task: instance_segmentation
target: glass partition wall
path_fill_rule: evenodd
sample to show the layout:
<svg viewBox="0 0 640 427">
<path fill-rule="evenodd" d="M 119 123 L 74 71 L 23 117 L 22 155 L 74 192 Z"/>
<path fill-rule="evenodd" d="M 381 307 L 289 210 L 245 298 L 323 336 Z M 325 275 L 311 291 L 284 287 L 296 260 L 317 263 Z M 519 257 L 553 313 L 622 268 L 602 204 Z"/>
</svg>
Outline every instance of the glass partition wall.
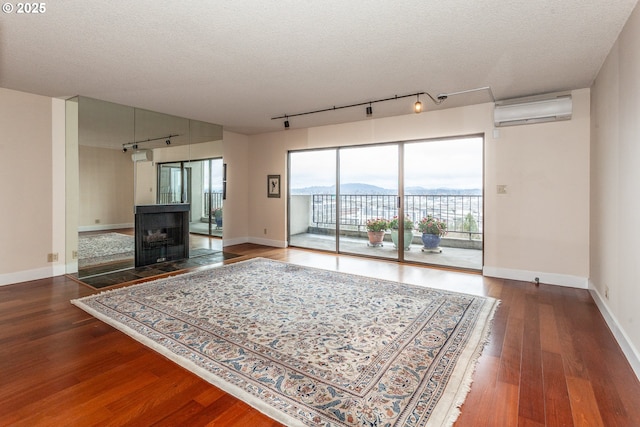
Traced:
<svg viewBox="0 0 640 427">
<path fill-rule="evenodd" d="M 66 108 L 67 158 L 67 239 L 68 273 L 78 273 L 79 278 L 133 267 L 134 249 L 134 206 L 179 203 L 190 203 L 205 198 L 201 193 L 197 198 L 189 190 L 197 186 L 202 194 L 203 183 L 194 184 L 192 174 L 196 160 L 222 157 L 222 126 L 212 124 L 79 96 L 68 100 Z M 199 203 L 197 214 L 190 214 L 190 221 L 201 220 L 202 202 Z M 166 193 L 165 180 L 169 182 L 170 192 Z M 221 251 L 222 240 L 218 245 Z"/>
</svg>

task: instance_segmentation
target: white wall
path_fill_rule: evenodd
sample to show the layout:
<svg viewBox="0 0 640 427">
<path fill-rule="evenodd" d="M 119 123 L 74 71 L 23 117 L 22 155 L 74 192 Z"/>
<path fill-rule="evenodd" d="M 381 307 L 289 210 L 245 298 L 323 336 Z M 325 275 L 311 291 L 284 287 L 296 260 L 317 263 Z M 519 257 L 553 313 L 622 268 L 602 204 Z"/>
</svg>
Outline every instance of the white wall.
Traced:
<svg viewBox="0 0 640 427">
<path fill-rule="evenodd" d="M 129 153 L 124 153 L 120 150 L 80 145 L 78 149 L 79 161 L 79 217 L 78 230 L 83 231 L 115 229 L 132 227 L 134 222 L 134 164 Z"/>
<path fill-rule="evenodd" d="M 135 164 L 135 188 L 134 205 L 148 205 L 156 203 L 157 186 L 156 171 L 156 167 L 155 162 L 149 161 L 137 161 Z"/>
<path fill-rule="evenodd" d="M 54 202 L 54 195 L 59 196 L 64 180 L 64 163 L 54 168 L 54 162 L 65 161 L 59 156 L 52 156 L 53 148 L 64 151 L 64 108 L 60 109 L 60 104 L 50 98 L 0 88 L 0 158 L 4 160 L 0 172 L 0 181 L 2 185 L 2 208 L 0 212 L 0 222 L 3 226 L 0 241 L 0 285 L 51 276 L 60 269 L 64 272 L 64 244 L 60 245 L 60 229 L 64 230 L 64 218 L 59 213 L 53 216 L 54 205 L 59 208 L 59 198 Z M 58 253 L 58 261 L 53 263 L 46 262 L 48 253 Z M 62 196 L 64 201 L 64 192 L 62 188 Z M 58 228 L 62 219 L 62 227 Z"/>
<path fill-rule="evenodd" d="M 282 188 L 286 190 L 287 150 L 423 139 L 478 134 L 485 134 L 485 247 L 484 270 L 486 275 L 530 281 L 539 276 L 541 282 L 586 288 L 589 274 L 589 137 L 590 90 L 584 89 L 572 92 L 574 105 L 573 120 L 503 128 L 496 139 L 493 133 L 493 103 L 380 119 L 371 119 L 351 123 L 305 129 L 293 129 L 250 137 L 249 164 L 250 171 L 249 192 L 250 213 L 249 232 L 251 241 L 276 246 L 286 246 L 286 198 L 266 198 L 266 179 L 268 174 L 281 174 Z M 496 195 L 497 184 L 507 185 L 508 194 Z"/>
<path fill-rule="evenodd" d="M 636 7 L 601 69 L 592 88 L 591 143 L 592 160 L 591 165 L 590 285 L 595 299 L 635 370 L 636 374 L 640 376 L 640 276 L 639 254 L 640 230 L 638 216 L 640 212 L 640 199 L 638 195 L 640 179 L 640 9 Z"/>
<path fill-rule="evenodd" d="M 249 191 L 250 174 L 248 161 L 249 153 L 248 136 L 223 131 L 223 160 L 227 167 L 227 194 L 223 204 L 224 232 L 223 245 L 228 246 L 249 241 L 249 220 L 254 215 L 250 214 Z M 260 215 L 258 210 L 255 215 Z"/>
<path fill-rule="evenodd" d="M 537 276 L 543 282 L 582 287 L 589 275 L 589 89 L 574 91 L 574 117 L 571 121 L 502 128 L 498 139 L 493 138 L 492 104 L 487 104 L 336 125 L 247 136 L 225 132 L 223 141 L 214 142 L 215 150 L 221 150 L 228 167 L 227 199 L 225 203 L 225 246 L 248 241 L 275 246 L 286 246 L 286 163 L 288 150 L 477 134 L 485 134 L 485 274 L 527 280 Z M 39 195 L 37 204 L 18 213 L 3 209 L 0 218 L 17 225 L 8 232 L 11 239 L 20 241 L 16 244 L 0 246 L 9 261 L 2 264 L 0 274 L 44 269 L 50 273 L 51 267 L 46 261 L 46 254 L 52 251 L 52 195 L 58 191 L 50 186 L 53 174 L 51 99 L 12 91 L 2 91 L 3 134 L 0 154 L 37 163 L 29 174 L 36 174 L 36 180 L 18 180 L 16 185 L 8 187 L 9 199 L 24 198 L 24 194 Z M 281 174 L 283 198 L 266 198 L 266 178 L 268 174 Z M 5 182 L 12 182 L 25 173 L 20 161 L 16 161 L 4 168 Z M 508 194 L 499 196 L 494 192 L 497 184 L 508 185 Z M 188 156 L 196 159 L 203 155 L 195 145 Z M 24 241 L 42 241 L 37 251 Z M 211 158 L 211 147 L 202 147 Z M 26 141 L 18 146 L 13 140 Z M 22 234 L 27 229 L 28 240 Z"/>
</svg>

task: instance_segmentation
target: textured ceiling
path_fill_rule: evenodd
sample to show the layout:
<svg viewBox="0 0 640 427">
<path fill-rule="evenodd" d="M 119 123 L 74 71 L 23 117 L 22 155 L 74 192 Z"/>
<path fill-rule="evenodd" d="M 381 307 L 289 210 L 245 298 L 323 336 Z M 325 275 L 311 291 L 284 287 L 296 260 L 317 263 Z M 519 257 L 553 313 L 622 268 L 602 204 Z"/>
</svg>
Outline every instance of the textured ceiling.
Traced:
<svg viewBox="0 0 640 427">
<path fill-rule="evenodd" d="M 0 87 L 56 97 L 85 96 L 219 124 L 232 131 L 249 134 L 282 129 L 282 122 L 271 117 L 426 91 L 434 95 L 490 85 L 496 100 L 571 89 L 589 87 L 638 0 L 447 0 L 373 0 L 271 1 L 243 0 L 225 1 L 61 0 L 46 2 L 46 13 L 35 15 L 8 13 L 0 14 Z M 292 128 L 365 119 L 364 107 L 291 118 Z M 413 99 L 374 104 L 374 117 L 410 113 Z M 487 91 L 451 97 L 441 108 L 491 101 Z M 428 100 L 425 107 L 436 108 Z"/>
</svg>

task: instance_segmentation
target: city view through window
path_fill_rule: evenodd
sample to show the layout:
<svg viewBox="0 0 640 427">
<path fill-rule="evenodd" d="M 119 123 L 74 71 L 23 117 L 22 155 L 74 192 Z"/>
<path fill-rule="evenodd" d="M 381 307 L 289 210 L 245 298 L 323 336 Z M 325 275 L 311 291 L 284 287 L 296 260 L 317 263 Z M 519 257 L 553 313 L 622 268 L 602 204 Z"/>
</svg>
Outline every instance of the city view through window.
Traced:
<svg viewBox="0 0 640 427">
<path fill-rule="evenodd" d="M 460 244 L 456 240 L 468 240 L 478 242 L 474 247 L 481 248 L 483 217 L 482 189 L 483 185 L 483 141 L 481 137 L 423 141 L 360 147 L 292 152 L 290 156 L 290 236 L 293 245 L 297 235 L 316 236 L 324 249 L 332 250 L 337 239 L 346 242 L 347 238 L 365 238 L 367 221 L 381 218 L 390 221 L 398 216 L 398 199 L 400 184 L 404 185 L 404 215 L 415 227 L 422 218 L 434 216 L 447 224 L 447 244 Z M 413 228 L 413 236 L 407 237 L 413 242 L 417 241 L 420 233 Z M 339 236 L 334 235 L 337 225 L 340 231 Z M 335 192 L 338 181 L 340 192 Z M 303 244 L 315 247 L 315 243 Z M 405 245 L 407 251 L 413 246 Z M 395 258 L 395 254 L 386 255 Z"/>
</svg>

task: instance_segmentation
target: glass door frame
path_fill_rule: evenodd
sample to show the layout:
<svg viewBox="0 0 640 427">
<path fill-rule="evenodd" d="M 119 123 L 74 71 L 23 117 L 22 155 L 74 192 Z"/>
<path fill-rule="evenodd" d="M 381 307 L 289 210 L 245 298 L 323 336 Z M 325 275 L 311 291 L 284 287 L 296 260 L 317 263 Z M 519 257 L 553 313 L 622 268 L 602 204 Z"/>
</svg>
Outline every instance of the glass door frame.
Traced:
<svg viewBox="0 0 640 427">
<path fill-rule="evenodd" d="M 156 163 L 158 169 L 157 178 L 157 186 L 158 190 L 156 200 L 157 204 L 186 203 L 189 203 L 190 197 L 187 197 L 187 190 L 190 190 L 191 186 L 189 168 L 185 163 L 191 163 L 188 161 L 172 161 L 168 162 Z M 180 170 L 180 201 L 176 202 L 162 203 L 161 200 L 161 192 L 160 192 L 162 180 L 162 168 L 166 166 Z"/>
<path fill-rule="evenodd" d="M 216 223 L 215 216 L 211 207 L 213 203 L 213 195 L 218 193 L 213 192 L 213 182 L 214 170 L 213 165 L 214 161 L 219 160 L 222 165 L 222 179 L 221 183 L 223 188 L 222 193 L 222 204 L 221 209 L 223 209 L 224 204 L 224 200 L 226 197 L 225 191 L 226 181 L 226 164 L 224 164 L 222 156 L 196 160 L 192 160 L 192 162 L 201 162 L 203 165 L 207 163 L 208 173 L 208 181 L 209 183 L 208 190 L 209 206 L 207 214 L 208 224 L 208 236 L 214 236 L 213 231 L 213 224 Z"/>
<path fill-rule="evenodd" d="M 475 133 L 464 135 L 441 137 L 419 138 L 420 139 L 365 144 L 359 145 L 348 145 L 329 147 L 308 148 L 297 150 L 289 150 L 287 159 L 288 163 L 288 184 L 287 193 L 289 202 L 291 198 L 291 153 L 332 149 L 336 151 L 336 167 L 335 174 L 336 190 L 335 194 L 336 202 L 336 222 L 335 227 L 336 231 L 335 250 L 329 252 L 340 254 L 348 254 L 387 260 L 396 260 L 400 262 L 420 263 L 426 265 L 459 268 L 463 270 L 481 271 L 484 264 L 484 226 L 481 230 L 481 264 L 478 269 L 462 266 L 452 266 L 444 264 L 436 264 L 405 259 L 404 221 L 399 221 L 397 258 L 388 258 L 342 251 L 340 235 L 341 231 L 341 212 L 342 208 L 340 188 L 340 151 L 347 148 L 351 149 L 355 148 L 385 145 L 396 145 L 398 149 L 398 182 L 397 186 L 398 192 L 396 205 L 398 218 L 404 218 L 406 214 L 405 185 L 405 144 L 424 143 L 435 141 L 458 140 L 480 138 L 482 155 L 480 159 L 482 170 L 481 191 L 480 198 L 482 205 L 481 212 L 483 223 L 485 218 L 484 212 L 485 180 L 484 176 L 485 156 L 485 145 L 486 139 L 484 133 Z M 288 208 L 287 217 L 287 243 L 291 243 L 291 203 L 287 203 Z M 329 250 L 309 247 L 308 249 L 325 251 Z"/>
<path fill-rule="evenodd" d="M 342 254 L 355 255 L 393 261 L 404 261 L 404 249 L 399 246 L 403 244 L 402 240 L 398 242 L 398 249 L 395 256 L 382 256 L 372 253 L 370 254 L 361 252 L 341 250 L 341 236 L 340 229 L 341 209 L 343 208 L 341 188 L 342 188 L 341 177 L 342 159 L 341 152 L 348 150 L 354 150 L 372 148 L 389 147 L 396 146 L 397 165 L 396 178 L 397 192 L 395 204 L 396 213 L 400 218 L 402 213 L 401 203 L 399 202 L 398 195 L 402 194 L 403 190 L 401 177 L 402 165 L 402 159 L 400 156 L 402 142 L 386 142 L 380 143 L 363 144 L 344 146 L 336 148 L 337 165 L 336 166 L 336 204 L 337 208 L 336 217 L 336 231 L 337 235 L 336 240 L 336 252 Z M 402 228 L 399 230 L 403 231 L 403 224 L 399 224 Z M 385 162 L 389 159 L 381 159 Z"/>
</svg>

